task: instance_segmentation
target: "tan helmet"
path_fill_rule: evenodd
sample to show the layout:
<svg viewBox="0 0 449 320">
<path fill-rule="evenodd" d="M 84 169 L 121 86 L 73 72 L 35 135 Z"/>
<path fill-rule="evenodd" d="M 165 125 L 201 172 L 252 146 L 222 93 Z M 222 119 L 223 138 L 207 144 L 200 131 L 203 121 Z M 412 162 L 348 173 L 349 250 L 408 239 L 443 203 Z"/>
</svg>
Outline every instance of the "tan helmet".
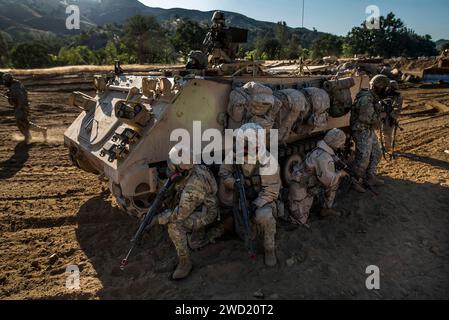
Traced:
<svg viewBox="0 0 449 320">
<path fill-rule="evenodd" d="M 343 147 L 345 143 L 347 138 L 345 133 L 342 130 L 338 129 L 331 129 L 326 135 L 324 139 L 325 143 L 332 148 L 332 149 L 337 150 Z"/>
<path fill-rule="evenodd" d="M 173 172 L 182 172 L 191 170 L 193 167 L 193 154 L 191 149 L 187 145 L 181 144 L 177 144 L 170 150 L 169 154 L 169 158 L 167 162 L 169 170 Z"/>
<path fill-rule="evenodd" d="M 214 12 L 212 19 L 212 22 L 217 23 L 224 23 L 225 21 L 225 16 L 223 12 L 221 11 L 218 11 Z"/>
<path fill-rule="evenodd" d="M 391 81 L 390 82 L 389 87 L 390 91 L 398 91 L 399 89 L 399 85 L 397 81 L 393 80 Z"/>
<path fill-rule="evenodd" d="M 383 90 L 385 90 L 390 84 L 390 80 L 387 76 L 383 75 L 377 75 L 371 79 L 370 84 L 370 89 Z"/>
</svg>

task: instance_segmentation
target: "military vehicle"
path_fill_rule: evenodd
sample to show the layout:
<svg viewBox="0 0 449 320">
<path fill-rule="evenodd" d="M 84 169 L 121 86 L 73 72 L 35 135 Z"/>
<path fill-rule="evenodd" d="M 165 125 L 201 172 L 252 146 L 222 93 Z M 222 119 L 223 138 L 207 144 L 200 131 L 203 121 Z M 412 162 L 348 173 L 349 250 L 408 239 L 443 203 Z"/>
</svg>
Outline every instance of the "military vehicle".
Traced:
<svg viewBox="0 0 449 320">
<path fill-rule="evenodd" d="M 293 163 L 300 160 L 303 154 L 315 147 L 316 142 L 331 128 L 349 128 L 349 109 L 355 96 L 361 88 L 369 87 L 369 78 L 365 76 L 335 80 L 322 76 L 303 77 L 245 76 L 238 77 L 228 76 L 219 76 L 207 77 L 154 74 L 139 76 L 118 72 L 116 67 L 116 74 L 112 75 L 95 77 L 96 96 L 92 97 L 80 92 L 72 93 L 71 104 L 84 110 L 65 132 L 65 145 L 70 149 L 70 157 L 74 164 L 85 171 L 97 174 L 109 181 L 110 189 L 121 208 L 129 214 L 138 217 L 145 214 L 166 177 L 166 162 L 169 150 L 178 142 L 169 140 L 173 130 L 181 128 L 193 135 L 193 121 L 201 121 L 202 130 L 212 128 L 223 130 L 228 124 L 229 116 L 228 112 L 231 93 L 249 82 L 264 84 L 288 104 L 294 93 L 309 91 L 306 98 L 312 104 L 314 99 L 324 99 L 330 106 L 326 122 L 318 127 L 296 120 L 296 130 L 288 134 L 281 144 L 279 153 L 284 169 L 284 179 L 287 179 Z M 278 126 L 283 127 L 283 120 L 279 119 Z M 287 92 L 282 98 L 282 91 Z M 203 146 L 209 144 L 203 141 Z"/>
</svg>

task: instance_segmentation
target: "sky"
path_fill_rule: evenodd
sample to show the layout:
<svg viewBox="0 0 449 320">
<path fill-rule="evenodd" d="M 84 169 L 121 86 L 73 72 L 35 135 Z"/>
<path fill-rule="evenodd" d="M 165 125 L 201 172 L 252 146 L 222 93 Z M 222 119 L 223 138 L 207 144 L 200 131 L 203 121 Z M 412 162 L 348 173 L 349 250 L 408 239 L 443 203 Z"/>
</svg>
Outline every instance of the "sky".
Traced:
<svg viewBox="0 0 449 320">
<path fill-rule="evenodd" d="M 305 0 L 305 17 L 304 26 L 310 29 L 315 28 L 319 31 L 342 35 L 346 35 L 354 26 L 359 25 L 370 15 L 366 13 L 366 8 L 371 5 L 376 5 L 380 10 L 380 15 L 385 15 L 391 11 L 404 21 L 407 26 L 422 35 L 430 34 L 435 41 L 441 39 L 449 39 L 449 0 L 443 0 L 322 0 Z M 175 7 L 208 11 L 217 9 L 241 13 L 249 17 L 259 20 L 275 22 L 280 21 L 286 21 L 289 26 L 297 27 L 302 25 L 302 0 L 138 0 L 148 6 L 164 8 L 171 8 Z"/>
</svg>

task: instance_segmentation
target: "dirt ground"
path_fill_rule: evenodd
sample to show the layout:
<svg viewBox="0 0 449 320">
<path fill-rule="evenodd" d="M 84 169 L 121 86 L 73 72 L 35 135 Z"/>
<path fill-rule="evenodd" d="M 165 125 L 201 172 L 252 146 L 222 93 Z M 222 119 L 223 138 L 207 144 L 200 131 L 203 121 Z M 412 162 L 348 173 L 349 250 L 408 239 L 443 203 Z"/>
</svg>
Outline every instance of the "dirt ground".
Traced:
<svg viewBox="0 0 449 320">
<path fill-rule="evenodd" d="M 3 98 L 0 103 L 0 299 L 254 299 L 255 291 L 261 291 L 266 299 L 412 299 L 449 298 L 449 154 L 445 153 L 449 146 L 449 88 L 428 88 L 410 87 L 404 91 L 406 108 L 403 124 L 405 131 L 400 133 L 397 147 L 401 155 L 395 162 L 383 162 L 380 169 L 387 185 L 378 189 L 379 195 L 350 193 L 338 197 L 338 207 L 344 212 L 342 217 L 322 220 L 313 216 L 310 230 L 295 228 L 283 223 L 279 225 L 277 237 L 279 265 L 272 270 L 263 266 L 263 253 L 259 254 L 256 261 L 250 260 L 241 242 L 233 238 L 223 239 L 193 254 L 195 268 L 190 278 L 181 282 L 170 282 L 169 276 L 176 263 L 175 251 L 164 230 L 157 228 L 145 237 L 142 247 L 137 249 L 125 273 L 118 268 L 129 247 L 129 241 L 137 227 L 137 221 L 120 212 L 115 206 L 104 182 L 71 166 L 66 149 L 63 145 L 63 131 L 80 112 L 66 105 L 68 93 L 35 86 L 31 92 L 33 122 L 50 127 L 51 138 L 46 144 L 40 136 L 34 137 L 34 143 L 26 148 L 21 142 L 21 137 L 15 126 L 12 110 Z M 381 273 L 381 291 L 368 291 L 365 286 L 366 268 L 370 265 L 379 266 Z M 80 270 L 80 291 L 66 289 L 67 265 L 77 265 Z"/>
</svg>

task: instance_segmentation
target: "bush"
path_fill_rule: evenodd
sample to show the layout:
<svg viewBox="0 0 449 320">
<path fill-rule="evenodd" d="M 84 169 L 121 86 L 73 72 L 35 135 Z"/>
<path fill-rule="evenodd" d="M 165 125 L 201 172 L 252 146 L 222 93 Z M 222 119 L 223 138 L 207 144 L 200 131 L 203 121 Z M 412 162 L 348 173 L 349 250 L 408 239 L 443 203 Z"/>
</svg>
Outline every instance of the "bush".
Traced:
<svg viewBox="0 0 449 320">
<path fill-rule="evenodd" d="M 49 48 L 43 44 L 34 42 L 30 43 L 23 43 L 18 45 L 14 47 L 10 54 L 13 67 L 18 68 L 26 69 L 33 68 L 37 68 L 48 67 L 53 65 L 51 57 L 49 53 Z"/>
</svg>

